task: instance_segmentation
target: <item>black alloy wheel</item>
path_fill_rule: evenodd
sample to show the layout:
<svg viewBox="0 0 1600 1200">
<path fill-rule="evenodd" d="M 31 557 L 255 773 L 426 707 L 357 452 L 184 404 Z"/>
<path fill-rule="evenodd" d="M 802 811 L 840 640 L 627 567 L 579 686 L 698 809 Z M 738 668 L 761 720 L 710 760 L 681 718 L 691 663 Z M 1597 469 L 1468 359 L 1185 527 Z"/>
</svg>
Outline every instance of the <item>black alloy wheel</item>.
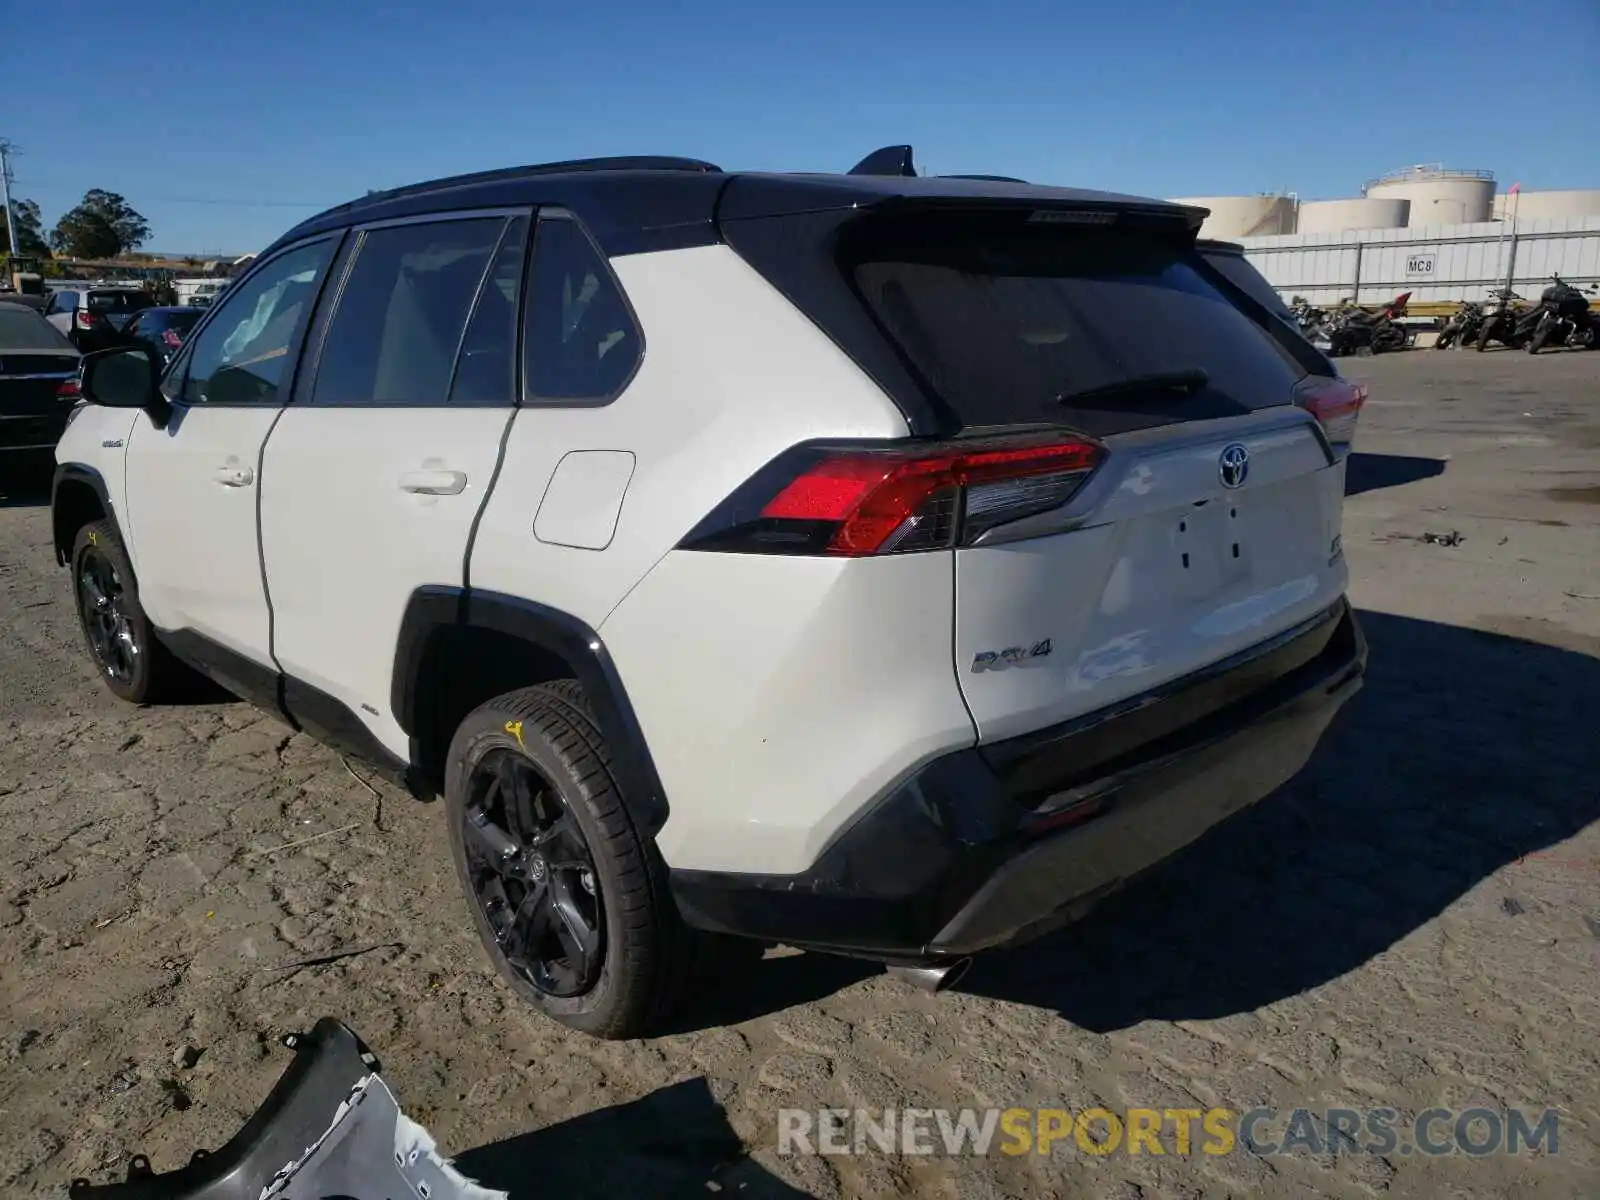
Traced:
<svg viewBox="0 0 1600 1200">
<path fill-rule="evenodd" d="M 529 758 L 504 747 L 486 752 L 469 774 L 460 831 L 472 896 L 494 934 L 496 945 L 510 967 L 541 994 L 562 999 L 587 993 L 598 981 L 605 957 L 605 916 L 593 855 L 579 825 L 557 789 Z"/>
<path fill-rule="evenodd" d="M 143 652 L 130 609 L 129 598 L 122 575 L 112 557 L 96 544 L 90 544 L 79 556 L 77 578 L 79 609 L 83 625 L 94 659 L 101 670 L 113 683 L 128 687 L 134 683 Z"/>
</svg>

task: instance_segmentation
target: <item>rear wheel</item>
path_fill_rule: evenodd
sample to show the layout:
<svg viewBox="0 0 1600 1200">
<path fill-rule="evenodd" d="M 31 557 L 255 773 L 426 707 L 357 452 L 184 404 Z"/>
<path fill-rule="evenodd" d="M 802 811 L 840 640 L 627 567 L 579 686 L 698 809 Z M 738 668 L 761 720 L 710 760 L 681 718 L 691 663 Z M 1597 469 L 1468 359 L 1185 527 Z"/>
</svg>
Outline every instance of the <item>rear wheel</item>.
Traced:
<svg viewBox="0 0 1600 1200">
<path fill-rule="evenodd" d="M 453 858 L 481 942 L 512 990 L 549 1017 L 580 1032 L 611 1039 L 642 1037 L 662 1024 L 677 1004 L 689 971 L 692 940 L 669 897 L 664 866 L 655 850 L 634 828 L 611 770 L 610 752 L 575 684 L 569 681 L 514 691 L 488 702 L 467 717 L 452 740 L 446 775 L 445 798 Z"/>
<path fill-rule="evenodd" d="M 199 679 L 192 671 L 173 656 L 156 637 L 139 601 L 131 565 L 116 529 L 109 521 L 101 520 L 86 524 L 75 537 L 71 559 L 77 612 L 90 654 L 108 688 L 120 698 L 137 703 L 151 703 L 176 698 Z"/>
</svg>

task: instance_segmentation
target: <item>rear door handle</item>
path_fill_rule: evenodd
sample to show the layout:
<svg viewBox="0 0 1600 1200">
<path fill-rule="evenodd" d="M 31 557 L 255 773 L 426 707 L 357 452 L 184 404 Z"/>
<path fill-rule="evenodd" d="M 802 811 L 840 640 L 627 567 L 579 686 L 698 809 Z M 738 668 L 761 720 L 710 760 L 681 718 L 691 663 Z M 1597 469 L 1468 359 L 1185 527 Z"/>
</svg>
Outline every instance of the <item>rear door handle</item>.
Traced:
<svg viewBox="0 0 1600 1200">
<path fill-rule="evenodd" d="M 247 467 L 223 466 L 216 469 L 214 475 L 215 480 L 224 486 L 233 487 L 246 487 L 252 485 L 254 478 L 254 471 Z"/>
<path fill-rule="evenodd" d="M 427 495 L 456 495 L 464 490 L 468 477 L 464 471 L 437 470 L 420 470 L 403 473 L 399 479 L 399 486 L 403 491 Z"/>
</svg>

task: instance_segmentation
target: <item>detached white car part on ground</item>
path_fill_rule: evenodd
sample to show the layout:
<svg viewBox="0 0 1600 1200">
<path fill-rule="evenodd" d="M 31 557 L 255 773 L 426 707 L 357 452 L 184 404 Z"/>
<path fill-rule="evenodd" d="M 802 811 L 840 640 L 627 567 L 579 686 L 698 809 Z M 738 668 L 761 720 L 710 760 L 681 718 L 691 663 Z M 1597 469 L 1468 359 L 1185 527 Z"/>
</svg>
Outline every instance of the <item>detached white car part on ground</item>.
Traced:
<svg viewBox="0 0 1600 1200">
<path fill-rule="evenodd" d="M 378 1064 L 346 1025 L 325 1017 L 309 1033 L 284 1039 L 297 1056 L 262 1105 L 236 1136 L 215 1153 L 198 1152 L 188 1165 L 167 1174 L 154 1174 L 143 1155 L 132 1159 L 126 1182 L 103 1185 L 74 1180 L 69 1193 L 71 1200 L 323 1200 L 327 1197 L 373 1200 L 409 1196 L 424 1200 L 506 1200 L 507 1193 L 484 1188 L 465 1178 L 439 1154 L 429 1132 L 405 1116 L 380 1074 Z"/>
</svg>

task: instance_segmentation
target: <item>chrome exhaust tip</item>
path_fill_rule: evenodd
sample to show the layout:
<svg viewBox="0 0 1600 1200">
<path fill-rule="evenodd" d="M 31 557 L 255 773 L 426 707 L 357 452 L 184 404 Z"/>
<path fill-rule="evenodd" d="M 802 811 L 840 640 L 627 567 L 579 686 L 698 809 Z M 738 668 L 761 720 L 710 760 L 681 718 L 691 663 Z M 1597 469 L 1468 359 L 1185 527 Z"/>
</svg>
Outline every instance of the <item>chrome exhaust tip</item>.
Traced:
<svg viewBox="0 0 1600 1200">
<path fill-rule="evenodd" d="M 971 965 L 972 960 L 969 956 L 945 962 L 914 965 L 890 964 L 885 967 L 889 975 L 928 993 L 939 993 L 959 982 Z"/>
</svg>

